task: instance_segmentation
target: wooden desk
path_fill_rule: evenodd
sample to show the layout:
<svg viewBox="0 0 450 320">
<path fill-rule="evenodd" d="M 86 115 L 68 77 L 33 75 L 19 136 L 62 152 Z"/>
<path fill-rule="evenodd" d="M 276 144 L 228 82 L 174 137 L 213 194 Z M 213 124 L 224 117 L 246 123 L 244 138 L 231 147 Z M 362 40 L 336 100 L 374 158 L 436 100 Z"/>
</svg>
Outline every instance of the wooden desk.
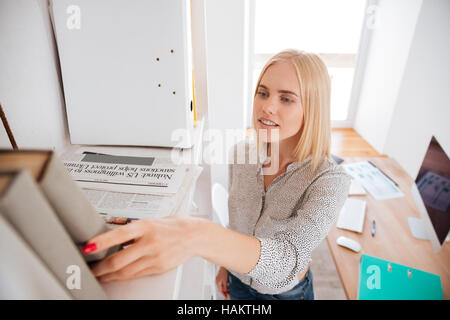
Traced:
<svg viewBox="0 0 450 320">
<path fill-rule="evenodd" d="M 410 190 L 414 182 L 395 160 L 390 158 L 345 158 L 345 163 L 370 160 L 394 180 L 406 197 L 381 201 L 377 201 L 369 194 L 362 196 L 350 196 L 350 197 L 367 201 L 366 215 L 362 234 L 336 228 L 336 222 L 327 237 L 327 241 L 341 281 L 348 299 L 357 299 L 359 268 L 360 257 L 363 253 L 436 274 L 440 275 L 445 300 L 450 299 L 450 242 L 445 243 L 439 253 L 434 252 L 430 241 L 415 239 L 409 229 L 408 220 L 409 216 L 420 218 L 420 214 L 416 207 Z M 336 244 L 336 239 L 340 236 L 344 236 L 358 241 L 362 248 L 358 254 Z M 371 237 L 371 223 L 374 218 L 376 222 L 376 232 L 375 237 Z"/>
</svg>

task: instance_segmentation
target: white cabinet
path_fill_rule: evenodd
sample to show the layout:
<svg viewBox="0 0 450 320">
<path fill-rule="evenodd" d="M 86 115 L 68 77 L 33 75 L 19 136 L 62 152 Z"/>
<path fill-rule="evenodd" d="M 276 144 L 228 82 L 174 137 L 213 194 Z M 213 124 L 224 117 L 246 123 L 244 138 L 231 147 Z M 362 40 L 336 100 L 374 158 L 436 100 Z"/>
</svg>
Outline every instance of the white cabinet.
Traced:
<svg viewBox="0 0 450 320">
<path fill-rule="evenodd" d="M 76 144 L 182 147 L 192 147 L 192 140 L 189 135 L 193 128 L 193 111 L 191 25 L 190 0 L 135 0 L 131 2 L 126 0 L 58 0 L 51 2 L 51 10 L 59 55 L 71 143 Z M 179 129 L 186 133 L 182 139 L 178 136 L 171 137 Z"/>
</svg>

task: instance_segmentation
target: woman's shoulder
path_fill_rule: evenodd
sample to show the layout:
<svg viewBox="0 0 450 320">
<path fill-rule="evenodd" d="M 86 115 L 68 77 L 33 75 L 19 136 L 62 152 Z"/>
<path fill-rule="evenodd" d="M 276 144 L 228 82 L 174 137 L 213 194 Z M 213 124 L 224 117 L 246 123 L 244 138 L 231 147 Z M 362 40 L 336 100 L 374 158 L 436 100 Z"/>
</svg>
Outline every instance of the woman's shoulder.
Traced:
<svg viewBox="0 0 450 320">
<path fill-rule="evenodd" d="M 336 180 L 337 183 L 350 182 L 352 177 L 348 174 L 343 166 L 338 164 L 333 160 L 325 156 L 315 171 L 312 171 L 313 164 L 310 156 L 309 158 L 308 165 L 310 168 L 311 175 L 310 176 L 311 182 L 319 180 L 327 180 L 331 182 L 331 180 Z"/>
</svg>

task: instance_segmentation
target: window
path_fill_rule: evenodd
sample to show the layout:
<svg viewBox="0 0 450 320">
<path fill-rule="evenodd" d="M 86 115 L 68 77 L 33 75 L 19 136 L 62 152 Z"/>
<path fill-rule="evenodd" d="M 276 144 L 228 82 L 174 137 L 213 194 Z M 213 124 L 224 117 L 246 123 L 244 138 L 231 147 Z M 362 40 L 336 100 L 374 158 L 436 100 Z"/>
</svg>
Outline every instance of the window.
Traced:
<svg viewBox="0 0 450 320">
<path fill-rule="evenodd" d="M 328 68 L 332 83 L 331 102 L 331 118 L 334 124 L 338 126 L 343 123 L 347 123 L 351 117 L 349 106 L 352 89 L 356 59 L 358 51 L 365 10 L 366 1 L 356 0 L 256 0 L 255 5 L 255 15 L 254 72 L 252 81 L 254 89 L 260 72 L 266 61 L 274 54 L 284 49 L 291 48 L 318 53 L 324 60 Z"/>
</svg>

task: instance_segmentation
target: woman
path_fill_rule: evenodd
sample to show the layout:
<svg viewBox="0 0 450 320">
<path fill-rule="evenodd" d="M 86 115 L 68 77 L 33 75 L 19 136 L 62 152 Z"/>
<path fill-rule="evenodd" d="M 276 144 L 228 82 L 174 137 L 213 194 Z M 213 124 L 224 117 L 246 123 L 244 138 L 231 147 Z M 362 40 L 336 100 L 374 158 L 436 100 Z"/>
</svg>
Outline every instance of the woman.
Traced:
<svg viewBox="0 0 450 320">
<path fill-rule="evenodd" d="M 265 66 L 258 81 L 254 99 L 253 122 L 257 131 L 268 131 L 266 137 L 259 140 L 262 152 L 268 156 L 254 164 L 234 164 L 230 165 L 229 229 L 203 219 L 177 216 L 160 219 L 140 220 L 100 235 L 90 240 L 84 249 L 86 254 L 106 249 L 112 246 L 134 240 L 132 245 L 108 257 L 93 267 L 93 271 L 100 281 L 114 281 L 165 272 L 177 266 L 194 256 L 199 256 L 221 266 L 216 281 L 220 290 L 232 299 L 313 299 L 312 276 L 309 266 L 312 252 L 327 234 L 346 198 L 350 183 L 350 176 L 339 166 L 330 160 L 330 82 L 326 67 L 317 55 L 288 49 L 276 55 Z M 252 145 L 245 144 L 248 153 Z"/>
</svg>

